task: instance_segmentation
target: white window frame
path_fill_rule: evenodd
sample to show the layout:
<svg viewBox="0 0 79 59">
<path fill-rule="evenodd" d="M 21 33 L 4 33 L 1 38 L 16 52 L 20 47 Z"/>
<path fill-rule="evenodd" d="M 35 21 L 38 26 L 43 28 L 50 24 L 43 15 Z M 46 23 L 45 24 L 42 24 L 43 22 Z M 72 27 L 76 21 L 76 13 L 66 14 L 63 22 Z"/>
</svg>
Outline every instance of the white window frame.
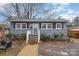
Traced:
<svg viewBox="0 0 79 59">
<path fill-rule="evenodd" d="M 53 29 L 52 23 L 47 23 L 47 29 Z M 51 24 L 51 28 L 48 28 L 48 24 Z"/>
<path fill-rule="evenodd" d="M 27 23 L 21 23 L 21 28 L 23 29 L 27 29 Z M 22 24 L 26 24 L 26 28 L 22 28 Z"/>
<path fill-rule="evenodd" d="M 21 29 L 21 24 L 20 23 L 16 23 L 15 25 L 15 29 Z M 20 24 L 20 28 L 17 28 L 17 24 Z"/>
<path fill-rule="evenodd" d="M 16 23 L 15 25 L 15 29 L 27 29 L 27 23 Z M 22 24 L 26 24 L 26 28 L 22 28 Z M 20 28 L 17 28 L 17 24 L 20 24 Z"/>
<path fill-rule="evenodd" d="M 41 26 L 41 29 L 52 29 L 52 23 L 42 23 Z M 46 24 L 46 28 L 43 28 L 42 25 L 45 24 Z M 51 24 L 51 28 L 48 28 L 48 24 Z"/>
<path fill-rule="evenodd" d="M 61 23 L 56 23 L 56 28 L 56 29 L 62 29 L 62 25 L 62 23 Z M 61 27 L 59 28 L 57 27 L 58 25 L 59 24 L 61 25 Z"/>
<path fill-rule="evenodd" d="M 47 23 L 41 23 L 41 29 L 47 29 L 42 27 L 43 25 L 43 24 L 47 25 L 45 24 Z M 47 27 L 48 26 L 46 26 L 46 27 Z"/>
</svg>

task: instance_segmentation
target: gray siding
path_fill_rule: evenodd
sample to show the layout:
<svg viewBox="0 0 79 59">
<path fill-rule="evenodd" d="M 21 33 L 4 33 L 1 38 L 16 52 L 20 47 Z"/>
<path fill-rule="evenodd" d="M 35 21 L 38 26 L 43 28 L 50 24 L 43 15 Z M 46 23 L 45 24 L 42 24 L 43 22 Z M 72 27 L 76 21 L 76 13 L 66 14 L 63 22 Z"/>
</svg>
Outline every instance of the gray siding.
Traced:
<svg viewBox="0 0 79 59">
<path fill-rule="evenodd" d="M 20 30 L 12 29 L 9 31 L 13 34 L 20 34 L 27 33 L 27 30 Z"/>
<path fill-rule="evenodd" d="M 39 29 L 41 30 L 41 34 L 47 34 L 52 36 L 53 33 L 63 33 L 65 38 L 67 38 L 67 23 L 61 23 L 63 24 L 63 28 L 61 29 L 55 29 L 56 27 L 56 23 L 53 22 L 52 25 L 53 23 L 53 29 L 45 29 L 47 30 Z M 16 34 L 18 34 L 27 33 L 27 29 L 15 29 L 14 26 L 15 28 L 15 23 L 10 23 L 10 29 L 11 33 Z M 41 23 L 39 23 L 39 27 L 41 27 Z M 28 25 L 28 29 L 30 25 L 30 24 L 29 22 Z"/>
<path fill-rule="evenodd" d="M 27 31 L 27 29 L 15 29 L 15 23 L 10 23 L 10 32 L 13 34 L 20 34 L 28 32 Z"/>
<path fill-rule="evenodd" d="M 41 34 L 51 35 L 50 36 L 52 37 L 54 33 L 59 34 L 63 33 L 64 34 L 64 38 L 68 38 L 67 35 L 67 29 L 49 29 L 45 30 L 41 30 Z"/>
<path fill-rule="evenodd" d="M 53 23 L 54 27 L 53 25 L 53 29 L 47 29 L 45 30 L 41 29 L 41 34 L 46 34 L 51 36 L 51 38 L 54 33 L 60 34 L 63 33 L 64 34 L 64 38 L 67 39 L 68 38 L 67 35 L 68 31 L 67 33 L 67 23 L 62 23 L 63 27 L 62 25 L 63 28 L 61 29 L 56 29 L 56 23 Z"/>
<path fill-rule="evenodd" d="M 10 23 L 10 30 L 14 29 L 15 24 L 14 26 L 14 24 L 16 23 Z"/>
</svg>

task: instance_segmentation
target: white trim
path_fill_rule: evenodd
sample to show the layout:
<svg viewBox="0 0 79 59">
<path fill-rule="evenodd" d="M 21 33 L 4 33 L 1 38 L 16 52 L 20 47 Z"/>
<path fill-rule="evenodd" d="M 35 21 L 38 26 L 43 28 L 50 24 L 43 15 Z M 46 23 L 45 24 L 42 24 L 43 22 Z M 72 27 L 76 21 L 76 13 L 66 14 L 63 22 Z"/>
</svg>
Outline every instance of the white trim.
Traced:
<svg viewBox="0 0 79 59">
<path fill-rule="evenodd" d="M 31 33 L 31 31 L 29 30 L 27 30 L 26 39 L 26 43 L 28 43 L 29 37 L 29 36 Z"/>
<path fill-rule="evenodd" d="M 47 25 L 47 29 L 51 29 L 53 28 L 52 23 L 46 23 L 49 24 L 51 24 L 51 28 L 48 28 L 48 25 Z"/>
<path fill-rule="evenodd" d="M 27 29 L 27 23 L 21 23 L 21 28 L 23 29 Z M 26 28 L 22 28 L 22 24 L 25 24 L 26 26 Z"/>
<path fill-rule="evenodd" d="M 38 32 L 38 43 L 40 43 L 40 29 Z"/>
<path fill-rule="evenodd" d="M 62 23 L 57 23 L 56 24 L 56 29 L 62 29 L 62 25 Z M 60 24 L 61 26 L 60 28 L 57 28 L 57 25 Z"/>
<path fill-rule="evenodd" d="M 21 29 L 21 24 L 19 23 L 15 23 L 15 29 Z M 17 24 L 20 24 L 20 28 L 17 28 Z"/>
<path fill-rule="evenodd" d="M 48 29 L 53 29 L 52 24 L 53 23 L 41 23 L 41 29 L 45 29 L 43 30 Z M 46 28 L 43 28 L 42 25 L 45 24 L 46 26 Z M 48 24 L 51 24 L 51 28 L 48 28 Z"/>
<path fill-rule="evenodd" d="M 42 28 L 43 24 L 47 25 L 45 24 L 47 23 L 41 23 L 41 30 L 42 29 L 46 29 L 48 27 L 46 26 L 46 28 L 44 28 L 43 27 Z"/>
<path fill-rule="evenodd" d="M 39 29 L 39 24 L 37 23 L 33 23 L 31 24 L 32 26 L 32 34 L 35 35 L 34 33 L 34 29 L 35 27 L 33 26 L 36 26 L 37 30 L 37 34 Z"/>
<path fill-rule="evenodd" d="M 16 23 L 15 25 L 15 29 L 27 29 L 27 23 Z M 26 28 L 22 28 L 22 24 L 26 24 Z M 20 24 L 20 28 L 17 28 L 17 24 Z"/>
</svg>

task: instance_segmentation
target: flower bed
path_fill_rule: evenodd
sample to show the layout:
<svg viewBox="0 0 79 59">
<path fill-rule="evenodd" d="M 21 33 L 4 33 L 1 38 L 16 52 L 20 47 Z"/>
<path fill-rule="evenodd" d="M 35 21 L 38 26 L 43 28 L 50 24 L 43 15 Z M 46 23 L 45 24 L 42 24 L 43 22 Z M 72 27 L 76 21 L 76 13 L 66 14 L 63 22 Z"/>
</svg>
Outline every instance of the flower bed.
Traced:
<svg viewBox="0 0 79 59">
<path fill-rule="evenodd" d="M 63 41 L 70 40 L 63 37 L 65 37 L 64 34 L 65 33 L 55 33 L 53 34 L 52 35 L 52 36 L 44 34 L 41 34 L 41 37 L 40 37 L 42 41 L 46 41 L 44 42 L 51 41 Z"/>
</svg>

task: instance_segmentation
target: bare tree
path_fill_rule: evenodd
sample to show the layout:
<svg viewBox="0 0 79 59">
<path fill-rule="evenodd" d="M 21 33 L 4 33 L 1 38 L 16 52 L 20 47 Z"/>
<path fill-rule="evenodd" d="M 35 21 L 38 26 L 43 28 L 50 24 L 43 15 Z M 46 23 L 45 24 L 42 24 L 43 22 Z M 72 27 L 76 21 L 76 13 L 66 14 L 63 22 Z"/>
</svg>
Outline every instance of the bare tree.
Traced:
<svg viewBox="0 0 79 59">
<path fill-rule="evenodd" d="M 25 17 L 23 18 L 29 19 L 40 18 L 37 16 L 41 16 L 41 18 L 51 19 L 57 16 L 57 12 L 55 12 L 51 9 L 49 9 L 45 10 L 44 7 L 46 4 L 42 3 L 9 3 L 11 4 L 7 4 L 4 8 L 3 6 L 4 10 L 5 11 L 0 11 L 0 15 L 4 16 L 8 18 L 15 17 L 18 19 L 20 19 L 20 17 Z"/>
<path fill-rule="evenodd" d="M 74 26 L 78 26 L 79 28 L 79 17 L 75 17 L 73 20 L 74 24 Z"/>
<path fill-rule="evenodd" d="M 40 8 L 45 4 L 37 3 L 26 3 L 28 4 L 23 4 L 24 10 L 24 11 L 25 18 L 31 19 L 35 18 L 36 14 L 37 16 L 39 12 L 39 10 L 42 10 Z"/>
</svg>

